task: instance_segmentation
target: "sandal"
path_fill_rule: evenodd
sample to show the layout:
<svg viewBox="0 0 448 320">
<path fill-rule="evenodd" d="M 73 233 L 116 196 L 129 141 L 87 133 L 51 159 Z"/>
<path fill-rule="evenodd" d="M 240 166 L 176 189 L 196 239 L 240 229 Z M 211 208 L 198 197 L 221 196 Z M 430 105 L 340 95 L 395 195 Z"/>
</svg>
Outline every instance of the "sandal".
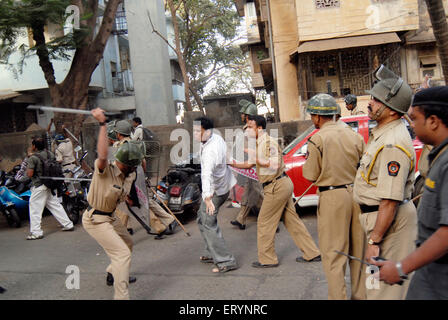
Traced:
<svg viewBox="0 0 448 320">
<path fill-rule="evenodd" d="M 213 263 L 213 258 L 206 256 L 201 256 L 200 258 L 200 262 L 205 263 Z"/>
<path fill-rule="evenodd" d="M 239 267 L 235 266 L 217 266 L 211 270 L 213 271 L 211 272 L 216 273 L 224 273 L 230 271 L 235 270 Z"/>
</svg>

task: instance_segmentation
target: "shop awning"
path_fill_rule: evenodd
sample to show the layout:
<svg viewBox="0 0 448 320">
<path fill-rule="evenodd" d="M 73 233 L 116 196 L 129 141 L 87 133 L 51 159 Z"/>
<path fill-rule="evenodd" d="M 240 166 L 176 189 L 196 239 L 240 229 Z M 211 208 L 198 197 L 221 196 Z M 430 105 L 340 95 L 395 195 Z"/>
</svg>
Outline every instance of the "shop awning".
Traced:
<svg viewBox="0 0 448 320">
<path fill-rule="evenodd" d="M 5 100 L 9 99 L 14 98 L 21 95 L 20 93 L 10 90 L 0 90 L 0 100 Z"/>
<path fill-rule="evenodd" d="M 299 45 L 297 52 L 299 53 L 314 52 L 318 52 L 334 50 L 355 47 L 369 46 L 386 44 L 391 43 L 402 42 L 398 36 L 394 31 L 389 33 L 385 33 L 359 36 L 339 38 L 328 39 L 324 40 L 318 40 L 308 41 L 303 43 Z"/>
</svg>

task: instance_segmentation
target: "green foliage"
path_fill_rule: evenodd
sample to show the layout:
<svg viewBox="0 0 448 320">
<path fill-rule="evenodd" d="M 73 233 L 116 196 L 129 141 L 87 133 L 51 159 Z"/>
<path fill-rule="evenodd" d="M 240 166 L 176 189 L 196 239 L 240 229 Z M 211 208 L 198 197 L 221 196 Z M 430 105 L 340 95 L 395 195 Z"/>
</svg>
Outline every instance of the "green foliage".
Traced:
<svg viewBox="0 0 448 320">
<path fill-rule="evenodd" d="M 42 49 L 47 51 L 50 60 L 65 59 L 67 60 L 71 57 L 70 52 L 84 45 L 86 38 L 92 33 L 87 27 L 83 25 L 78 29 L 63 36 L 63 28 L 67 18 L 66 12 L 66 8 L 71 4 L 71 0 L 2 0 L 0 3 L 0 63 L 8 65 L 12 71 L 21 72 L 26 58 L 35 54 L 37 50 Z M 36 34 L 43 35 L 48 25 L 51 25 L 60 35 L 40 45 L 35 45 L 25 40 L 29 31 L 30 39 Z M 15 69 L 15 65 L 9 63 L 10 55 L 15 52 L 21 52 L 21 57 L 17 64 L 18 70 Z M 93 13 L 87 13 L 83 17 L 79 17 L 81 21 L 89 19 Z"/>
<path fill-rule="evenodd" d="M 229 71 L 242 68 L 238 64 L 242 62 L 246 63 L 244 55 L 240 47 L 234 43 L 238 38 L 238 28 L 242 19 L 238 16 L 233 0 L 174 0 L 176 5 L 182 3 L 178 11 L 180 34 L 187 71 L 193 88 L 202 96 L 205 86 L 211 81 L 216 81 L 221 71 L 225 69 Z M 223 82 L 217 83 L 217 90 L 228 93 L 229 88 Z M 232 80 L 238 82 L 238 77 Z"/>
</svg>

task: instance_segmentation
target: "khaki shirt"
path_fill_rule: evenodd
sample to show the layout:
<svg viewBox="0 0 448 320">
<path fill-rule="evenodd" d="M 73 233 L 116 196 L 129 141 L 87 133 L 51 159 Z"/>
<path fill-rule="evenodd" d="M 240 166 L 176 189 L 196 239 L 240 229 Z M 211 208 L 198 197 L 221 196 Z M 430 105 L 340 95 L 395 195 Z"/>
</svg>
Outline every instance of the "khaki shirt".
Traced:
<svg viewBox="0 0 448 320">
<path fill-rule="evenodd" d="M 362 158 L 360 164 L 355 180 L 354 189 L 354 200 L 360 204 L 371 205 L 378 205 L 384 199 L 400 201 L 411 198 L 415 177 L 414 173 L 416 156 L 411 138 L 405 125 L 400 118 L 380 128 L 377 127 L 373 128 L 365 153 Z M 382 147 L 384 148 L 378 152 Z M 406 151 L 401 150 L 400 147 Z"/>
<path fill-rule="evenodd" d="M 422 149 L 418 163 L 418 170 L 419 172 L 422 177 L 426 177 L 427 174 L 429 170 L 429 161 L 428 156 L 430 152 L 433 148 L 432 146 L 428 145 L 425 144 Z"/>
<path fill-rule="evenodd" d="M 129 193 L 133 182 L 136 176 L 135 171 L 126 177 L 115 164 L 115 162 L 109 162 L 102 173 L 98 170 L 98 158 L 94 165 L 94 172 L 87 197 L 89 205 L 97 210 L 108 212 L 113 212 L 119 202 L 124 201 L 126 197 Z"/>
<path fill-rule="evenodd" d="M 356 133 L 349 127 L 344 127 L 340 124 L 336 122 L 327 122 L 322 126 L 321 130 L 311 137 L 308 142 L 308 154 L 307 159 L 303 167 L 303 176 L 307 179 L 313 182 L 318 186 L 336 186 L 353 184 L 359 162 L 363 154 L 365 148 L 365 144 L 362 136 Z"/>
<path fill-rule="evenodd" d="M 63 165 L 69 164 L 75 162 L 75 158 L 73 152 L 73 147 L 72 143 L 70 139 L 66 139 L 57 146 L 55 151 L 56 161 L 60 162 Z"/>
<path fill-rule="evenodd" d="M 257 156 L 259 160 L 265 161 L 270 160 L 271 167 L 260 167 L 257 163 L 256 170 L 259 182 L 262 183 L 269 182 L 283 173 L 285 168 L 282 156 L 282 152 L 276 140 L 268 135 L 265 131 L 256 141 L 257 149 Z M 273 165 L 278 165 L 277 169 L 272 168 L 272 164 Z"/>
</svg>

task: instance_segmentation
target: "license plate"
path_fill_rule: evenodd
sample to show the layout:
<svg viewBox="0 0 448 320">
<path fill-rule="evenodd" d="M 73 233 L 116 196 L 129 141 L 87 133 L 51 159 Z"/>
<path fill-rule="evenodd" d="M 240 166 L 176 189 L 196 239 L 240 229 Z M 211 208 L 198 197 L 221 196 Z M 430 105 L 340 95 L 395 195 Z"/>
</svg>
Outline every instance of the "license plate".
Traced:
<svg viewBox="0 0 448 320">
<path fill-rule="evenodd" d="M 157 194 L 162 200 L 166 200 L 166 194 L 162 193 L 161 191 L 157 190 Z"/>
<path fill-rule="evenodd" d="M 170 201 L 169 202 L 173 204 L 181 204 L 181 197 L 176 197 L 174 198 L 170 198 Z"/>
</svg>

